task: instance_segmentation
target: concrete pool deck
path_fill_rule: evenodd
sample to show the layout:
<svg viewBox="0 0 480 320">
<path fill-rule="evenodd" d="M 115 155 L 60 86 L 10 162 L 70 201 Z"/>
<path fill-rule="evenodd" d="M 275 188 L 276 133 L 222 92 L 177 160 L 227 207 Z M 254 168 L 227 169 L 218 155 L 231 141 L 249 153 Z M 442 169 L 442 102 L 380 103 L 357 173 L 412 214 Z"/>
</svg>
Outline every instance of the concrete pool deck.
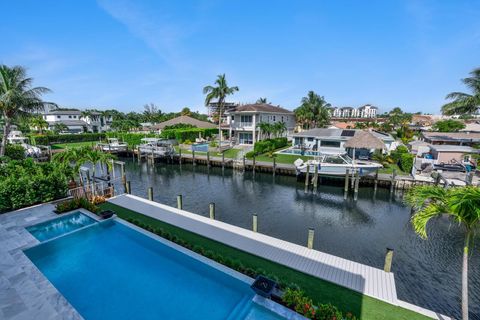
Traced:
<svg viewBox="0 0 480 320">
<path fill-rule="evenodd" d="M 44 320 L 77 319 L 83 319 L 80 315 L 61 294 L 23 253 L 23 249 L 40 243 L 24 228 L 59 216 L 53 212 L 54 204 L 43 204 L 10 212 L 0 215 L 0 319 L 9 320 L 21 320 L 40 319 Z"/>
</svg>

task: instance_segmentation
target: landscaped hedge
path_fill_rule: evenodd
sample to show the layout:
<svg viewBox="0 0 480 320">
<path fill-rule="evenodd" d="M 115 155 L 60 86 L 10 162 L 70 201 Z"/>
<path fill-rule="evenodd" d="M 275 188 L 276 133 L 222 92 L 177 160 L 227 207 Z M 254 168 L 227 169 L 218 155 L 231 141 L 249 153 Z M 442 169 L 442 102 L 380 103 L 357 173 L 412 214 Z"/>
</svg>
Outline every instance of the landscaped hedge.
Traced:
<svg viewBox="0 0 480 320">
<path fill-rule="evenodd" d="M 96 141 L 104 140 L 106 137 L 106 133 L 84 133 L 82 134 L 61 134 L 35 135 L 30 136 L 31 143 L 37 145 L 49 145 L 63 143 L 83 142 Z"/>
<path fill-rule="evenodd" d="M 207 128 L 209 129 L 201 128 L 189 128 L 187 129 L 172 129 L 162 130 L 161 137 L 167 139 L 176 139 L 180 143 L 181 143 L 187 140 L 193 141 L 201 136 L 203 138 L 207 138 L 211 137 L 215 134 L 218 134 L 218 129 L 214 128 Z"/>
<path fill-rule="evenodd" d="M 412 171 L 414 158 L 415 157 L 413 154 L 407 153 L 403 153 L 400 157 L 399 165 L 402 170 L 403 171 L 409 173 Z"/>
<path fill-rule="evenodd" d="M 287 146 L 288 143 L 287 138 L 283 137 L 281 138 L 268 139 L 260 141 L 259 141 L 254 144 L 254 150 L 253 150 L 256 156 L 257 155 L 262 154 L 267 152 L 271 152 L 279 148 Z"/>
<path fill-rule="evenodd" d="M 76 199 L 67 200 L 57 204 L 55 212 L 59 214 L 77 209 L 82 208 L 83 208 L 93 213 L 98 213 L 101 209 L 94 204 L 90 202 L 85 198 L 78 198 Z"/>
<path fill-rule="evenodd" d="M 68 189 L 67 176 L 63 168 L 55 163 L 37 163 L 30 159 L 18 161 L 10 161 L 0 166 L 0 212 L 16 209 L 65 197 Z"/>
</svg>

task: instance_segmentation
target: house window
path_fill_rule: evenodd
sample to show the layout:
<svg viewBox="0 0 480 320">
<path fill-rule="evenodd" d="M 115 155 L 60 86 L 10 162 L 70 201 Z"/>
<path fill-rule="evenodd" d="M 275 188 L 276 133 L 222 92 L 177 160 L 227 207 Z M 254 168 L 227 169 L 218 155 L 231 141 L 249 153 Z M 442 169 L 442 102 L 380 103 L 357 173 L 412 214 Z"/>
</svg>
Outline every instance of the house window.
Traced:
<svg viewBox="0 0 480 320">
<path fill-rule="evenodd" d="M 276 119 L 276 118 L 277 117 L 273 116 L 273 120 L 275 123 Z"/>
<path fill-rule="evenodd" d="M 71 119 L 73 117 L 71 116 L 67 116 Z"/>
<path fill-rule="evenodd" d="M 239 143 L 242 144 L 253 144 L 253 134 L 251 133 L 239 133 Z"/>
<path fill-rule="evenodd" d="M 308 136 L 307 141 L 311 142 L 315 140 L 314 139 L 313 137 L 309 137 Z"/>
<path fill-rule="evenodd" d="M 57 115 L 57 118 L 60 119 L 62 117 L 59 115 Z"/>
<path fill-rule="evenodd" d="M 241 123 L 243 123 L 245 125 L 251 125 L 252 121 L 252 115 L 242 115 L 240 121 L 241 119 Z"/>
<path fill-rule="evenodd" d="M 74 116 L 72 117 L 76 119 L 77 117 L 78 116 Z"/>
<path fill-rule="evenodd" d="M 470 155 L 465 155 L 463 158 L 463 162 L 467 162 L 466 163 L 470 162 Z"/>
<path fill-rule="evenodd" d="M 340 142 L 338 141 L 334 141 L 322 140 L 320 144 L 320 146 L 325 147 L 331 147 L 340 148 Z"/>
</svg>

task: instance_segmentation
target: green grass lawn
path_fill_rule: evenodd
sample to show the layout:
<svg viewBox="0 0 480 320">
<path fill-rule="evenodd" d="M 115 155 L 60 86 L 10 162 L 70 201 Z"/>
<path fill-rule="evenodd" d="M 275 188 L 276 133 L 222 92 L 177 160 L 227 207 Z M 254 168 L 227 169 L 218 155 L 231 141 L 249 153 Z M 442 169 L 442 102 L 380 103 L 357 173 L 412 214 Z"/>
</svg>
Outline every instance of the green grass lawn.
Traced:
<svg viewBox="0 0 480 320">
<path fill-rule="evenodd" d="M 235 261 L 239 261 L 245 266 L 256 270 L 260 268 L 282 280 L 287 283 L 293 283 L 299 286 L 310 297 L 317 303 L 331 303 L 339 308 L 342 312 L 351 312 L 362 319 L 374 320 L 379 319 L 399 319 L 403 320 L 430 319 L 412 311 L 401 308 L 361 294 L 348 289 L 289 268 L 257 256 L 253 255 L 191 232 L 116 205 L 109 203 L 105 203 L 100 205 L 104 209 L 110 209 L 115 211 L 119 217 L 124 219 L 133 218 L 141 222 L 154 228 L 161 228 L 180 239 L 192 245 L 197 245 L 221 255 L 226 259 L 230 259 Z"/>
<path fill-rule="evenodd" d="M 59 149 L 72 148 L 76 148 L 86 146 L 94 146 L 99 142 L 97 141 L 90 141 L 86 142 L 79 142 L 69 143 L 55 144 L 51 146 L 53 150 L 54 149 Z"/>
<path fill-rule="evenodd" d="M 241 150 L 239 149 L 232 148 L 225 151 L 225 158 L 233 159 L 236 158 L 236 157 Z M 182 147 L 182 154 L 192 154 L 192 151 L 189 149 L 183 149 Z M 221 157 L 221 152 L 215 153 L 214 154 L 213 152 L 209 154 L 213 157 L 213 156 L 217 157 Z M 207 153 L 205 152 L 197 151 L 194 153 L 204 155 Z M 180 147 L 178 146 L 176 146 L 174 147 L 176 152 L 179 153 Z"/>
<path fill-rule="evenodd" d="M 409 174 L 411 173 L 402 171 L 397 164 L 389 164 L 388 167 L 384 166 L 383 168 L 379 169 L 379 173 L 388 174 L 392 174 L 394 169 L 396 170 L 396 174 L 399 175 L 411 175 Z"/>
</svg>

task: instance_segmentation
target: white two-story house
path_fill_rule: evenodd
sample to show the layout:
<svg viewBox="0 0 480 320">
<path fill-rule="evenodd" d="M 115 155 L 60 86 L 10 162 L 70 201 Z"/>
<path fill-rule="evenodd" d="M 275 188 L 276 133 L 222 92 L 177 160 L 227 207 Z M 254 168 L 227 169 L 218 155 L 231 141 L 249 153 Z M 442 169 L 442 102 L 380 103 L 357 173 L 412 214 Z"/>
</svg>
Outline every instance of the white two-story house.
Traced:
<svg viewBox="0 0 480 320">
<path fill-rule="evenodd" d="M 82 113 L 78 110 L 49 110 L 43 117 L 48 123 L 48 130 L 54 130 L 56 124 L 62 124 L 66 126 L 69 133 L 81 133 L 87 131 L 88 126 L 86 122 L 81 119 Z"/>
<path fill-rule="evenodd" d="M 369 104 L 366 104 L 361 107 L 357 108 L 349 107 L 340 107 L 342 108 L 335 107 L 329 108 L 330 115 L 335 118 L 374 118 L 377 116 L 378 108 Z"/>
<path fill-rule="evenodd" d="M 295 117 L 292 111 L 276 106 L 268 104 L 248 104 L 239 106 L 232 110 L 230 110 L 225 113 L 227 117 L 226 123 L 229 131 L 229 136 L 235 140 L 239 144 L 251 144 L 262 139 L 258 125 L 263 122 L 273 124 L 281 122 L 285 123 L 286 131 L 284 134 L 292 133 L 295 127 Z"/>
<path fill-rule="evenodd" d="M 106 116 L 99 112 L 95 111 L 92 111 L 81 117 L 81 119 L 87 123 L 87 131 L 94 132 L 104 132 L 110 130 L 110 126 L 113 120 L 112 116 L 110 115 Z"/>
</svg>

